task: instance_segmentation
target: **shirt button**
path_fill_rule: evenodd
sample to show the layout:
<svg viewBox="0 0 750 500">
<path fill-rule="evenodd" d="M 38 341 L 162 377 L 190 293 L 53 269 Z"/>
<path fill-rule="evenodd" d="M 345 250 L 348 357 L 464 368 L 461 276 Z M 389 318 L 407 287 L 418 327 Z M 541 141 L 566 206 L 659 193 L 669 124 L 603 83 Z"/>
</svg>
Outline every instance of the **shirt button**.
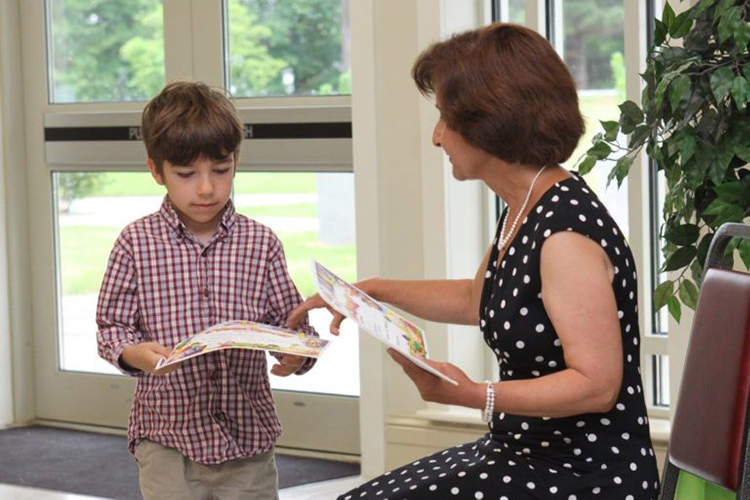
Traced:
<svg viewBox="0 0 750 500">
<path fill-rule="evenodd" d="M 209 291 L 208 287 L 207 287 L 203 289 L 203 296 L 207 298 L 208 296 L 209 298 Z"/>
</svg>

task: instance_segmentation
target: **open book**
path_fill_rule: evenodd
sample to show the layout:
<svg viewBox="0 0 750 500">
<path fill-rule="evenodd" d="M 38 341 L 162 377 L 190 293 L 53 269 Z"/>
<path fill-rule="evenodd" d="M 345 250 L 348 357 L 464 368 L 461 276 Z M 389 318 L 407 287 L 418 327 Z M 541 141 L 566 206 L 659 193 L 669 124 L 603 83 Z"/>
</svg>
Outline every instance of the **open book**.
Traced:
<svg viewBox="0 0 750 500">
<path fill-rule="evenodd" d="M 423 330 L 397 313 L 339 277 L 319 263 L 313 260 L 311 264 L 313 277 L 320 295 L 333 309 L 356 322 L 360 327 L 385 344 L 393 348 L 421 368 L 457 386 L 455 381 L 424 362 L 428 357 L 426 338 Z"/>
<path fill-rule="evenodd" d="M 179 343 L 166 358 L 162 358 L 156 365 L 156 370 L 184 361 L 193 357 L 224 349 L 246 349 L 263 350 L 285 354 L 291 354 L 309 357 L 318 358 L 328 345 L 329 341 L 297 331 L 249 321 L 236 320 L 217 324 L 202 331 Z"/>
</svg>

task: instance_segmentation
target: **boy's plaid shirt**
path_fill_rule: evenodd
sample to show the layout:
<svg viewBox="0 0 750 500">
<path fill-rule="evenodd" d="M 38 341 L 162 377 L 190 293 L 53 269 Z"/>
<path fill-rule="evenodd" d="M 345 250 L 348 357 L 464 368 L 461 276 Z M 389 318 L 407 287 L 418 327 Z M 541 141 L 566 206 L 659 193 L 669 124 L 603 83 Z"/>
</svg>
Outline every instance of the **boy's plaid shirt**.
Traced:
<svg viewBox="0 0 750 500">
<path fill-rule="evenodd" d="M 283 327 L 288 314 L 302 299 L 288 274 L 282 245 L 270 229 L 235 212 L 233 204 L 229 201 L 216 234 L 205 248 L 186 230 L 166 196 L 160 210 L 127 226 L 115 242 L 100 291 L 97 312 L 99 355 L 125 373 L 138 377 L 128 425 L 129 448 L 132 454 L 139 439 L 146 438 L 175 449 L 193 461 L 210 465 L 269 451 L 281 433 L 281 427 L 276 414 L 267 371 L 265 351 L 232 349 L 197 357 L 184 363 L 181 368 L 165 376 L 157 376 L 139 371 L 128 371 L 118 363 L 124 347 L 143 342 L 157 342 L 171 349 L 182 340 L 214 324 L 229 320 L 249 320 Z M 315 362 L 309 358 L 299 373 L 309 370 Z M 303 328 L 310 334 L 316 334 L 305 322 Z"/>
</svg>

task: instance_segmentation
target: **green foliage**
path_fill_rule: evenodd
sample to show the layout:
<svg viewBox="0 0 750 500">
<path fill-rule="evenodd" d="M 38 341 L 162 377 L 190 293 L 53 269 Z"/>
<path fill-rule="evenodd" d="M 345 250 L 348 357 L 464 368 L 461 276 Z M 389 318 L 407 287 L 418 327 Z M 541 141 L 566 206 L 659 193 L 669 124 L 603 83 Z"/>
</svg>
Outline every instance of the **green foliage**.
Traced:
<svg viewBox="0 0 750 500">
<path fill-rule="evenodd" d="M 612 53 L 610 60 L 610 66 L 612 73 L 617 94 L 619 100 L 623 100 L 625 98 L 626 88 L 626 76 L 624 56 L 622 52 L 618 51 Z"/>
<path fill-rule="evenodd" d="M 157 0 L 52 0 L 50 7 L 53 41 L 52 62 L 54 66 L 54 97 L 56 102 L 127 101 L 147 99 L 156 93 L 164 83 L 162 2 Z"/>
<path fill-rule="evenodd" d="M 617 75 L 611 56 L 618 51 L 621 55 L 624 51 L 624 43 L 622 34 L 623 0 L 596 0 L 595 2 L 587 1 L 565 2 L 564 9 L 564 18 L 565 60 L 570 67 L 579 89 L 605 89 L 617 88 Z"/>
<path fill-rule="evenodd" d="M 595 136 L 591 147 L 580 160 L 579 169 L 583 174 L 589 171 L 602 159 L 617 160 L 609 176 L 620 184 L 627 175 L 633 158 L 644 149 L 666 179 L 667 187 L 663 210 L 664 271 L 677 271 L 676 277 L 659 285 L 653 294 L 656 309 L 666 306 L 679 322 L 683 305 L 695 309 L 701 276 L 710 242 L 716 229 L 725 222 L 744 222 L 750 213 L 750 171 L 746 168 L 750 159 L 750 83 L 750 56 L 747 51 L 750 40 L 750 2 L 743 0 L 702 0 L 677 16 L 669 3 L 665 5 L 661 20 L 655 22 L 654 45 L 649 51 L 646 69 L 642 76 L 645 83 L 641 107 L 629 100 L 621 104 L 619 122 L 602 122 L 603 132 Z M 746 266 L 750 265 L 750 242 L 738 242 L 729 249 L 738 251 Z M 618 133 L 630 134 L 627 148 L 618 141 Z"/>
<path fill-rule="evenodd" d="M 137 95 L 149 97 L 157 94 L 163 86 L 165 77 L 164 72 L 163 29 L 163 8 L 160 1 L 155 9 L 143 14 L 139 24 L 145 28 L 145 32 L 130 39 L 122 46 L 119 52 L 122 59 L 130 69 L 131 76 L 129 84 Z"/>
<path fill-rule="evenodd" d="M 272 28 L 259 22 L 258 16 L 247 8 L 241 0 L 230 0 L 228 5 L 229 19 L 229 45 L 231 76 L 231 91 L 238 96 L 249 96 L 279 93 L 284 94 L 279 73 L 288 63 L 283 59 L 270 56 L 268 47 L 272 33 Z"/>
<path fill-rule="evenodd" d="M 78 102 L 146 100 L 158 93 L 165 83 L 163 9 L 161 0 L 51 0 L 53 86 L 55 102 Z M 228 0 L 228 63 L 232 93 L 238 96 L 252 96 L 296 94 L 350 93 L 350 76 L 348 72 L 348 49 L 342 46 L 342 32 L 348 25 L 342 10 L 349 0 Z M 284 83 L 285 76 L 293 82 Z"/>
<path fill-rule="evenodd" d="M 342 89 L 341 74 L 348 70 L 347 62 L 343 61 L 345 48 L 342 47 L 342 6 L 347 0 L 229 0 L 230 41 L 232 60 L 232 82 L 236 95 L 345 93 Z M 258 65 L 266 71 L 262 76 L 263 82 L 257 80 L 255 74 L 242 74 L 242 65 L 256 60 L 259 55 L 248 52 L 249 46 L 262 53 L 263 64 Z M 293 84 L 284 84 L 283 73 L 293 77 Z M 236 60 L 241 60 L 242 64 L 235 70 Z"/>
<path fill-rule="evenodd" d="M 62 172 L 57 177 L 57 193 L 61 203 L 61 208 L 63 212 L 67 212 L 73 200 L 84 197 L 97 191 L 100 187 L 106 183 L 106 173 L 82 172 Z"/>
</svg>

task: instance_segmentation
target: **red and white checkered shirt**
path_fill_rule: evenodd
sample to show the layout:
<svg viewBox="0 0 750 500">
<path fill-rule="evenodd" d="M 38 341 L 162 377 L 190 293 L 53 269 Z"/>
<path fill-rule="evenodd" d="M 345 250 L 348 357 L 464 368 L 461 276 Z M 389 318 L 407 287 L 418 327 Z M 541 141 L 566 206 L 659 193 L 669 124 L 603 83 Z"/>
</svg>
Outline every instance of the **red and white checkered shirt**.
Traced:
<svg viewBox="0 0 750 500">
<path fill-rule="evenodd" d="M 100 291 L 97 312 L 99 355 L 125 373 L 138 377 L 128 425 L 129 448 L 132 454 L 139 439 L 147 438 L 177 450 L 191 460 L 205 464 L 215 464 L 238 458 L 247 458 L 270 450 L 282 432 L 272 397 L 264 351 L 231 349 L 196 357 L 184 363 L 181 368 L 164 377 L 124 368 L 118 361 L 124 348 L 142 342 L 155 341 L 171 349 L 182 340 L 212 325 L 229 320 L 246 320 L 283 326 L 288 314 L 302 299 L 288 273 L 281 243 L 270 229 L 235 212 L 233 204 L 229 201 L 216 234 L 206 246 L 200 244 L 179 219 L 169 200 L 166 196 L 159 211 L 132 223 L 123 230 L 114 245 Z M 309 370 L 315 362 L 310 357 L 299 373 Z M 316 334 L 305 322 L 303 328 L 310 334 Z"/>
</svg>

